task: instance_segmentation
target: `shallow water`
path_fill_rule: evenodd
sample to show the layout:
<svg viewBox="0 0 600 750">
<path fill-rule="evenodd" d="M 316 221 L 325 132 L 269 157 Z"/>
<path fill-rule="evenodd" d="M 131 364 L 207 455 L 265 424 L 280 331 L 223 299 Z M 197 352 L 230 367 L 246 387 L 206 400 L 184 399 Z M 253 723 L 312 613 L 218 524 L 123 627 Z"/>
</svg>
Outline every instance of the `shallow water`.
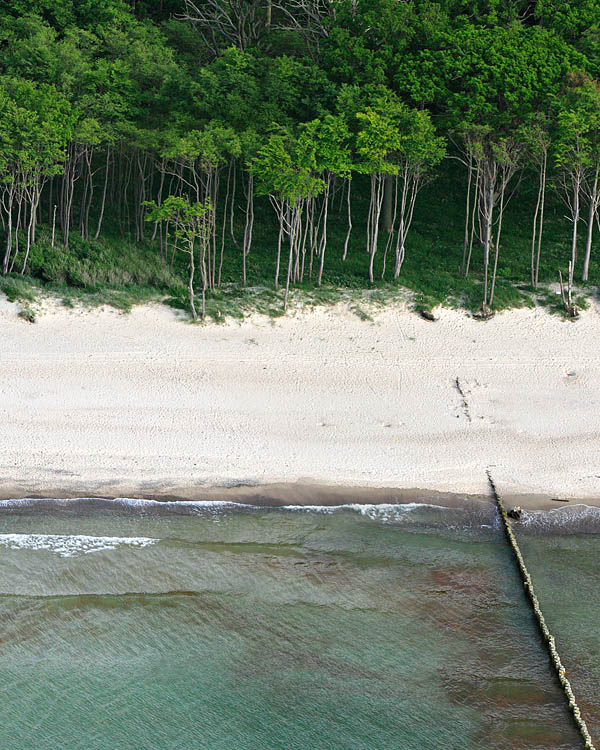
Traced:
<svg viewBox="0 0 600 750">
<path fill-rule="evenodd" d="M 600 740 L 600 584 L 600 508 L 580 505 L 546 513 L 530 513 L 519 535 L 521 549 L 527 560 L 530 572 L 535 582 L 536 592 L 543 605 L 548 627 L 556 638 L 556 644 L 590 732 L 598 744 Z"/>
<path fill-rule="evenodd" d="M 581 747 L 535 628 L 492 507 L 475 503 L 456 510 L 422 505 L 268 509 L 221 504 L 84 501 L 7 501 L 0 503 L 0 747 L 15 750 L 112 750 L 116 748 L 241 750 L 263 748 L 371 750 L 379 748 L 576 748 Z M 534 524 L 519 531 L 549 623 L 585 711 L 599 716 L 597 614 L 574 595 L 564 604 L 552 599 L 565 571 L 565 545 L 575 559 L 582 549 L 591 562 L 570 568 L 572 592 L 583 587 L 598 604 L 593 575 L 600 573 L 597 536 L 565 536 L 562 528 L 538 530 Z"/>
</svg>

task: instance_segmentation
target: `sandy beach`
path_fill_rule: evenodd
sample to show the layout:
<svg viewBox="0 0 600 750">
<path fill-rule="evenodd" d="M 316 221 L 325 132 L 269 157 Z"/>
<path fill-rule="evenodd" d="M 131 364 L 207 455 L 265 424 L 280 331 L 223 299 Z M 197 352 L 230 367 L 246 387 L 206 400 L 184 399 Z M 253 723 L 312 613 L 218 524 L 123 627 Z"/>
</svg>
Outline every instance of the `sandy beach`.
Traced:
<svg viewBox="0 0 600 750">
<path fill-rule="evenodd" d="M 530 506 L 557 507 L 554 498 L 600 502 L 600 312 L 594 303 L 574 324 L 539 309 L 510 311 L 483 323 L 455 310 L 441 309 L 437 323 L 428 322 L 400 306 L 376 313 L 373 322 L 364 322 L 344 306 L 293 313 L 276 321 L 257 316 L 240 323 L 191 325 L 167 308 L 156 305 L 137 307 L 129 315 L 110 310 L 70 310 L 48 301 L 34 325 L 19 319 L 17 306 L 0 301 L 0 497 L 85 495 L 207 498 L 218 496 L 245 501 L 306 502 L 318 491 L 322 502 L 372 501 L 393 502 L 416 496 L 449 500 L 447 493 L 489 496 L 485 469 L 490 466 L 500 490 Z"/>
</svg>

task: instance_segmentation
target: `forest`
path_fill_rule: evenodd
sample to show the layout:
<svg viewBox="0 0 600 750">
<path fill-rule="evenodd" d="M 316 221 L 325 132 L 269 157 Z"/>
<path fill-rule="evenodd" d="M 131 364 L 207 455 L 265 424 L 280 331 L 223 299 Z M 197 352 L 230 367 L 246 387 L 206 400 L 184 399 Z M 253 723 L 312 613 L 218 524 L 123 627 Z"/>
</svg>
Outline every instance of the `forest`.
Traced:
<svg viewBox="0 0 600 750">
<path fill-rule="evenodd" d="M 543 304 L 574 318 L 597 286 L 600 188 L 600 3 L 596 0 L 115 0 L 0 0 L 0 290 L 23 303 L 25 318 L 36 319 L 27 306 L 43 289 L 70 304 L 83 299 L 125 308 L 137 301 L 160 299 L 188 311 L 193 319 L 242 315 L 249 309 L 280 315 L 293 300 L 313 304 L 348 298 L 359 315 L 368 317 L 362 302 L 382 304 L 407 290 L 416 309 L 428 310 L 441 303 L 464 307 L 484 319 L 509 306 Z"/>
</svg>

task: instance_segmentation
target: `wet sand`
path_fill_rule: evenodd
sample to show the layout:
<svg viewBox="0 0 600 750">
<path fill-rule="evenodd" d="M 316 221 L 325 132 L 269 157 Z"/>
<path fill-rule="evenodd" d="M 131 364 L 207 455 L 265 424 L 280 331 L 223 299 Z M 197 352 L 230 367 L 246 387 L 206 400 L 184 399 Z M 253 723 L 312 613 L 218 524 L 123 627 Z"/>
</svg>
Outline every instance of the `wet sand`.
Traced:
<svg viewBox="0 0 600 750">
<path fill-rule="evenodd" d="M 89 483 L 71 486 L 67 492 L 62 484 L 49 485 L 41 492 L 26 492 L 22 484 L 0 483 L 0 501 L 26 497 L 34 499 L 47 498 L 67 499 L 72 498 L 90 498 L 107 499 L 124 498 L 150 500 L 161 502 L 207 502 L 222 501 L 263 507 L 304 506 L 336 506 L 353 504 L 374 505 L 418 503 L 458 509 L 468 503 L 494 504 L 494 498 L 489 494 L 462 494 L 413 488 L 399 488 L 349 487 L 311 483 L 278 483 L 261 485 L 207 486 L 178 485 L 146 486 L 104 483 L 100 485 Z M 554 498 L 548 495 L 505 494 L 503 500 L 508 509 L 518 505 L 527 510 L 549 510 L 581 504 L 600 507 L 600 498 L 574 499 Z"/>
</svg>

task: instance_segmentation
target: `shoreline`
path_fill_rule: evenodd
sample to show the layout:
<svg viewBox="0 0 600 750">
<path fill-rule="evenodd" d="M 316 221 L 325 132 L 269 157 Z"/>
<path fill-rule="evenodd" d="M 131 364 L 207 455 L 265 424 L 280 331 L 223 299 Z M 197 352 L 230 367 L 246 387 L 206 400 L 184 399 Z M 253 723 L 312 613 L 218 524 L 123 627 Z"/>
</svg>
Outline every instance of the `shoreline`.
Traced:
<svg viewBox="0 0 600 750">
<path fill-rule="evenodd" d="M 399 505 L 415 503 L 453 509 L 476 503 L 495 505 L 492 495 L 447 492 L 414 488 L 363 487 L 345 487 L 337 485 L 287 483 L 278 483 L 262 485 L 223 485 L 197 487 L 168 485 L 161 490 L 146 492 L 133 485 L 118 484 L 111 487 L 111 492 L 88 485 L 67 488 L 59 486 L 48 487 L 46 491 L 28 492 L 26 487 L 0 483 L 0 502 L 11 500 L 66 500 L 70 499 L 91 500 L 144 500 L 169 503 L 202 502 L 228 502 L 256 507 L 272 508 L 296 506 L 301 507 L 339 507 L 349 505 Z M 600 498 L 553 498 L 549 495 L 537 494 L 505 494 L 503 500 L 508 509 L 518 505 L 527 510 L 553 510 L 580 505 L 600 508 Z"/>
<path fill-rule="evenodd" d="M 58 486 L 48 487 L 46 491 L 27 492 L 27 488 L 0 483 L 0 501 L 19 499 L 96 499 L 113 500 L 122 498 L 148 500 L 159 502 L 203 502 L 222 501 L 261 507 L 310 506 L 338 506 L 352 504 L 365 505 L 406 504 L 414 502 L 451 507 L 460 507 L 465 500 L 492 503 L 491 497 L 427 490 L 378 487 L 348 487 L 310 483 L 277 483 L 261 485 L 240 484 L 213 486 L 166 485 L 160 489 L 156 488 L 152 492 L 144 491 L 134 485 L 117 484 L 112 486 L 108 493 L 105 488 L 83 485 L 67 488 Z"/>
<path fill-rule="evenodd" d="M 440 309 L 437 323 L 426 321 L 398 304 L 381 311 L 372 322 L 362 321 L 345 305 L 293 313 L 276 321 L 257 316 L 241 321 L 195 326 L 181 322 L 170 309 L 156 305 L 140 306 L 126 316 L 113 310 L 71 310 L 49 303 L 34 326 L 17 317 L 18 306 L 0 298 L 0 417 L 4 434 L 0 447 L 0 497 L 49 496 L 122 496 L 189 499 L 229 495 L 277 499 L 276 494 L 307 498 L 316 493 L 334 505 L 340 497 L 391 499 L 436 496 L 489 497 L 486 471 L 489 467 L 505 500 L 526 507 L 561 507 L 552 497 L 600 505 L 600 355 L 594 348 L 600 337 L 600 312 L 595 304 L 573 325 L 538 309 L 512 310 L 480 323 L 452 309 Z"/>
</svg>

